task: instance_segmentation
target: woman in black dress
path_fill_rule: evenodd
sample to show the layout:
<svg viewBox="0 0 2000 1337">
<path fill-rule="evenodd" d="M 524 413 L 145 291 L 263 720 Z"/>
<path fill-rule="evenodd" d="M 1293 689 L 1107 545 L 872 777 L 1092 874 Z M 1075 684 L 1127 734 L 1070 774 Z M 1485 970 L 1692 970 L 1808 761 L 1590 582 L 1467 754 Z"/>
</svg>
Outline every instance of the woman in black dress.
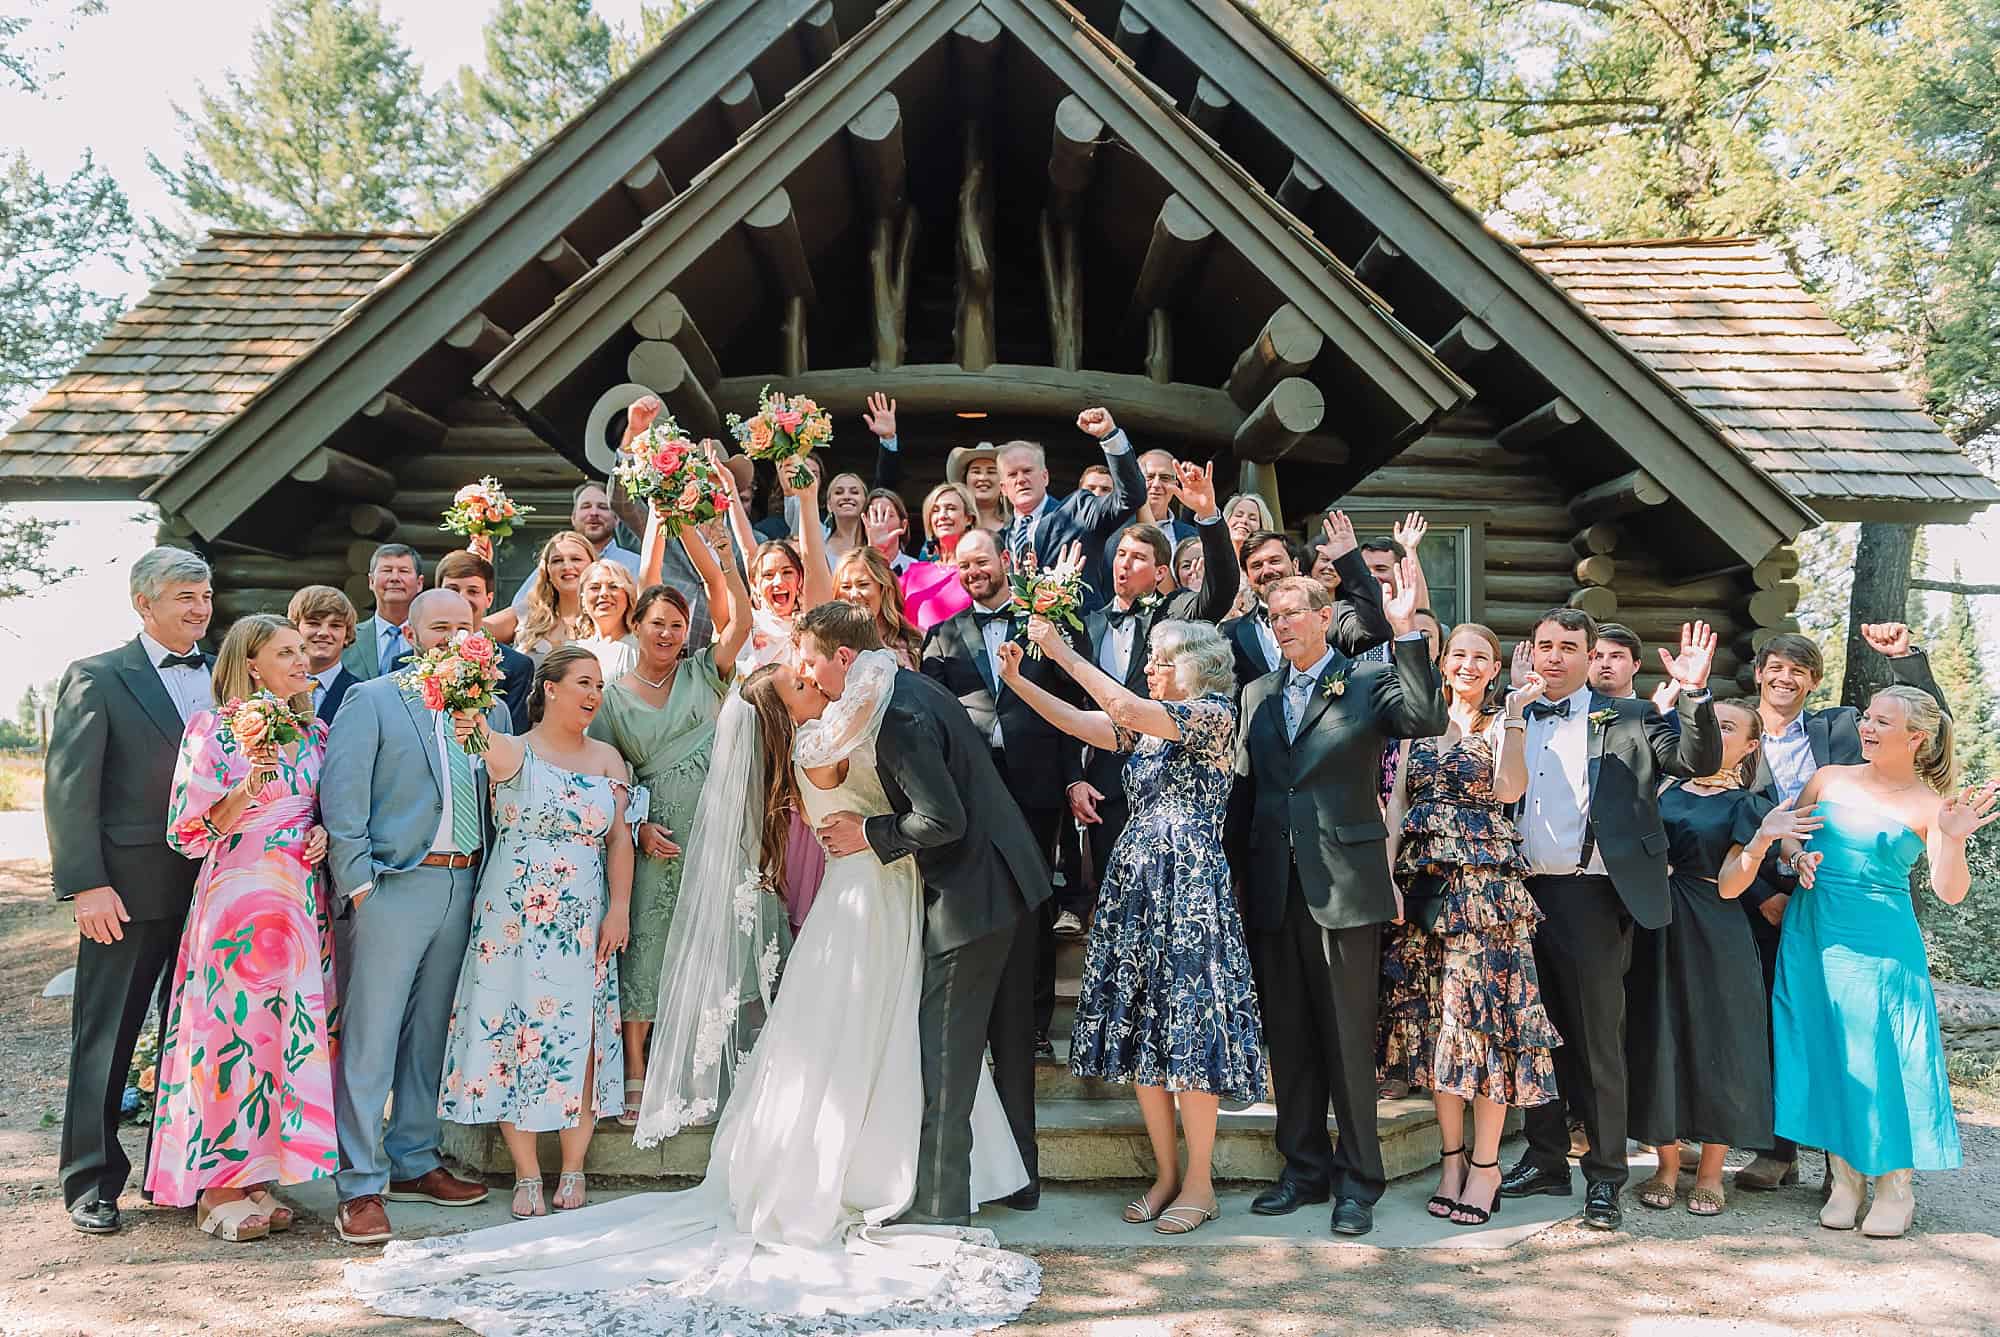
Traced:
<svg viewBox="0 0 2000 1337">
<path fill-rule="evenodd" d="M 1723 1161 L 1730 1146 L 1767 1147 L 1771 1138 L 1772 1097 L 1767 1008 L 1755 938 L 1734 900 L 1748 887 L 1778 837 L 1819 824 L 1745 788 L 1762 734 L 1755 706 L 1723 701 L 1715 707 L 1723 738 L 1723 762 L 1715 776 L 1668 784 L 1658 804 L 1668 837 L 1673 919 L 1661 930 L 1636 930 L 1632 966 L 1627 977 L 1631 1136 L 1657 1147 L 1660 1169 L 1637 1189 L 1641 1203 L 1659 1210 L 1675 1204 L 1682 1138 L 1703 1144 L 1687 1211 L 1709 1217 L 1724 1210 Z"/>
</svg>

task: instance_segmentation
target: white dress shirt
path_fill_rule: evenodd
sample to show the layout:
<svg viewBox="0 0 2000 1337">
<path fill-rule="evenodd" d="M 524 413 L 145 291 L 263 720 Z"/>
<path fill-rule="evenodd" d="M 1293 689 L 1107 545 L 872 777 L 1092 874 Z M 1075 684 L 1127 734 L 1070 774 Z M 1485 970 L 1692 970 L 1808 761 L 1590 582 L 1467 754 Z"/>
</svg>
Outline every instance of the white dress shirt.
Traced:
<svg viewBox="0 0 2000 1337">
<path fill-rule="evenodd" d="M 1003 746 L 1002 730 L 997 710 L 997 692 L 1001 682 L 999 648 L 1008 639 L 1011 629 L 1007 619 L 995 617 L 980 627 L 988 662 L 988 671 L 996 689 L 996 712 L 989 743 L 997 750 Z"/>
<path fill-rule="evenodd" d="M 1588 767 L 1591 691 L 1587 684 L 1566 697 L 1570 710 L 1569 718 L 1533 717 L 1528 720 L 1525 757 L 1529 774 L 1520 823 L 1524 854 L 1534 875 L 1605 874 L 1601 852 L 1593 845 L 1589 864 L 1579 869 L 1590 801 Z"/>
<path fill-rule="evenodd" d="M 375 637 L 376 661 L 379 674 L 387 675 L 391 670 L 394 659 L 405 651 L 414 651 L 415 647 L 412 638 L 403 632 L 400 624 L 388 622 L 378 614 L 370 616 L 367 624 L 369 633 Z"/>
<path fill-rule="evenodd" d="M 215 708 L 210 669 L 178 664 L 170 668 L 161 667 L 162 661 L 176 653 L 142 631 L 139 639 L 163 686 L 184 723 L 195 714 Z"/>
<path fill-rule="evenodd" d="M 1251 617 L 1252 628 L 1264 653 L 1266 671 L 1275 671 L 1283 661 L 1266 609 L 1260 600 Z"/>
<path fill-rule="evenodd" d="M 1098 654 L 1098 667 L 1118 684 L 1123 685 L 1130 665 L 1134 639 L 1137 629 L 1137 619 L 1135 615 L 1124 618 L 1121 626 L 1108 621 Z M 1122 602 L 1114 597 L 1113 608 L 1119 608 Z"/>
</svg>

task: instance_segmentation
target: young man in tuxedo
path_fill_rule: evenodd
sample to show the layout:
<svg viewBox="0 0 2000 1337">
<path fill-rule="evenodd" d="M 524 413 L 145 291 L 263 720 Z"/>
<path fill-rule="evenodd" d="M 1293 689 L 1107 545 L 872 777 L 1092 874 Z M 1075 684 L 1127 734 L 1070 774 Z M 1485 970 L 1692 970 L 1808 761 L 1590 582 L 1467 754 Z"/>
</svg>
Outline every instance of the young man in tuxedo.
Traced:
<svg viewBox="0 0 2000 1337">
<path fill-rule="evenodd" d="M 1330 641 L 1345 657 L 1360 657 L 1390 639 L 1390 626 L 1383 613 L 1383 588 L 1372 576 L 1360 555 L 1352 524 L 1343 512 L 1331 511 L 1323 520 L 1323 539 L 1318 549 L 1337 577 L 1333 582 Z M 1257 606 L 1246 615 L 1223 622 L 1219 628 L 1234 648 L 1239 689 L 1276 670 L 1284 661 L 1265 602 L 1266 595 L 1279 581 L 1300 575 L 1299 551 L 1290 536 L 1274 531 L 1258 531 L 1245 540 L 1238 554 L 1244 580 L 1257 595 Z"/>
<path fill-rule="evenodd" d="M 1534 632 L 1530 666 L 1546 682 L 1546 695 L 1521 720 L 1529 778 L 1519 820 L 1530 891 L 1544 915 L 1535 937 L 1536 964 L 1546 1009 L 1563 1040 L 1560 1076 L 1571 1089 L 1565 1101 L 1534 1107 L 1525 1116 L 1528 1151 L 1502 1180 L 1502 1197 L 1572 1193 L 1565 1105 L 1582 1114 L 1590 1148 L 1581 1160 L 1587 1184 L 1584 1224 L 1609 1231 L 1623 1224 L 1617 1195 L 1627 1178 L 1627 1074 L 1624 977 L 1631 961 L 1635 924 L 1657 930 L 1670 920 L 1666 835 L 1656 799 L 1665 777 L 1707 777 L 1721 764 L 1721 737 L 1707 683 L 1716 638 L 1704 623 L 1684 631 L 1680 656 L 1661 656 L 1678 685 L 1679 730 L 1646 700 L 1608 698 L 1592 690 L 1587 679 L 1597 624 L 1581 610 L 1558 608 L 1543 614 Z"/>
<path fill-rule="evenodd" d="M 1019 806 L 1045 862 L 1050 860 L 1064 814 L 1068 787 L 1081 776 L 1081 751 L 998 679 L 998 645 L 1024 632 L 1026 615 L 1017 617 L 1002 557 L 991 531 L 974 529 L 961 538 L 953 556 L 973 606 L 931 629 L 924 646 L 921 669 L 960 699 L 989 743 L 992 758 Z M 1055 1004 L 1054 902 L 1041 905 L 1033 972 L 1035 1046 L 1038 1057 L 1054 1059 L 1050 1030 Z M 1030 660 L 1024 671 L 1038 686 L 1081 705 L 1081 689 L 1054 665 L 1044 660 Z M 1072 642 L 1084 649 L 1080 633 L 1071 633 Z"/>
<path fill-rule="evenodd" d="M 344 592 L 329 585 L 307 585 L 296 592 L 289 602 L 286 617 L 302 635 L 312 682 L 313 706 L 317 719 L 330 724 L 345 694 L 359 679 L 341 662 L 345 651 L 355 642 L 358 613 Z"/>
<path fill-rule="evenodd" d="M 1104 408 L 1087 408 L 1078 417 L 1077 426 L 1100 443 L 1114 485 L 1109 498 L 1080 490 L 1059 501 L 1048 493 L 1049 474 L 1042 446 L 1023 440 L 1004 444 L 997 455 L 1002 492 L 1011 506 L 1000 544 L 1013 569 L 1053 566 L 1072 543 L 1082 543 L 1085 610 L 1102 605 L 1108 585 L 1105 548 L 1109 538 L 1130 521 L 1145 496 L 1144 478 L 1130 441 Z"/>
<path fill-rule="evenodd" d="M 1234 605 L 1241 576 L 1217 505 L 1212 466 L 1181 465 L 1175 493 L 1194 515 L 1205 561 L 1217 576 L 1199 589 L 1163 596 L 1159 592 L 1171 570 L 1172 548 L 1166 533 L 1152 523 L 1136 522 L 1120 532 L 1111 563 L 1111 601 L 1083 618 L 1090 657 L 1106 674 L 1143 696 L 1149 694 L 1144 667 L 1152 627 L 1169 620 L 1220 621 Z M 1128 817 L 1122 778 L 1125 755 L 1077 746 L 1082 756 L 1081 776 L 1067 787 L 1069 812 L 1089 833 L 1092 867 L 1100 876 Z M 1058 937 L 1082 937 L 1094 897 L 1094 890 L 1079 876 L 1060 889 L 1054 931 Z"/>
<path fill-rule="evenodd" d="M 1387 1184 L 1376 1125 L 1375 1045 L 1382 927 L 1397 915 L 1376 778 L 1388 740 L 1439 735 L 1449 723 L 1440 677 L 1414 624 L 1415 587 L 1408 581 L 1383 610 L 1394 637 L 1392 665 L 1361 664 L 1332 644 L 1333 602 L 1320 583 L 1296 576 L 1270 585 L 1265 598 L 1284 666 L 1249 685 L 1243 698 L 1229 841 L 1233 865 L 1245 882 L 1244 906 L 1278 1105 L 1276 1144 L 1286 1163 L 1281 1178 L 1253 1201 L 1252 1211 L 1273 1216 L 1334 1197 L 1332 1229 L 1356 1236 L 1372 1230 L 1372 1209 Z M 1325 1122 L 1330 1099 L 1337 1119 L 1339 1142 L 1330 1140 Z M 1374 587 L 1364 568 L 1355 579 Z"/>
<path fill-rule="evenodd" d="M 213 615 L 209 567 L 193 552 L 164 546 L 147 552 L 131 567 L 129 595 L 142 627 L 136 639 L 112 651 L 73 662 L 63 675 L 52 720 L 45 783 L 45 810 L 56 899 L 71 902 L 80 934 L 72 1009 L 72 1038 L 59 1172 L 72 1227 L 87 1234 L 114 1234 L 122 1223 L 117 1201 L 133 1168 L 117 1137 L 125 1079 L 141 1026 L 156 1000 L 162 1011 L 200 863 L 180 856 L 166 841 L 167 816 L 184 725 L 192 715 L 212 708 L 211 658 L 197 649 Z"/>
<path fill-rule="evenodd" d="M 1818 645 L 1806 636 L 1790 633 L 1775 635 L 1760 648 L 1754 661 L 1762 734 L 1754 786 L 1775 801 L 1796 799 L 1816 771 L 1824 765 L 1856 765 L 1863 760 L 1858 726 L 1860 711 L 1845 705 L 1808 711 L 1805 705 L 1822 680 L 1825 665 Z M 1773 988 L 1783 914 L 1796 884 L 1786 868 L 1766 866 L 1771 876 L 1760 877 L 1741 895 L 1759 949 L 1767 993 Z M 1935 698 L 1948 715 L 1950 708 L 1932 673 L 1925 652 L 1912 644 L 1910 629 L 1902 623 L 1866 624 L 1860 630 L 1869 647 L 1886 658 L 1890 683 L 1917 687 Z M 1775 1138 L 1773 1148 L 1754 1149 L 1757 1159 L 1738 1172 L 1734 1182 L 1745 1188 L 1767 1190 L 1798 1182 L 1797 1146 L 1788 1139 Z"/>
</svg>

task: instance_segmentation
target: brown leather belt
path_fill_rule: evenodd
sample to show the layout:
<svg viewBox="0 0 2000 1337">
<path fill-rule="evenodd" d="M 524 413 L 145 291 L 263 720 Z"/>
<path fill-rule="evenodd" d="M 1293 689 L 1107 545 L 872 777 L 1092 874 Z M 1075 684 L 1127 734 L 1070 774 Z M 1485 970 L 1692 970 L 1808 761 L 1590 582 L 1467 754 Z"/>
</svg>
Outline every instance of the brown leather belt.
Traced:
<svg viewBox="0 0 2000 1337">
<path fill-rule="evenodd" d="M 478 866 L 480 856 L 476 854 L 446 853 L 435 852 L 425 856 L 420 862 L 420 866 L 445 868 L 457 870 L 468 869 Z"/>
</svg>

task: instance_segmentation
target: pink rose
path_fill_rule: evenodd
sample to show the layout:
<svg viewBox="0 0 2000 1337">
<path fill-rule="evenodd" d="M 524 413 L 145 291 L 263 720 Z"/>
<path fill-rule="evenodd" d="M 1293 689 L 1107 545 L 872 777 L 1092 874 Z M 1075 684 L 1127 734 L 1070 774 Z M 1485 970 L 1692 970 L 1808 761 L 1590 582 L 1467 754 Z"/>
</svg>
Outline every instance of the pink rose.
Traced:
<svg viewBox="0 0 2000 1337">
<path fill-rule="evenodd" d="M 789 408 L 773 412 L 772 417 L 777 427 L 789 433 L 797 432 L 803 420 L 803 415 L 798 410 Z"/>
<path fill-rule="evenodd" d="M 454 495 L 454 504 L 461 504 L 476 499 L 484 500 L 483 484 L 475 483 L 461 487 Z"/>
<path fill-rule="evenodd" d="M 467 637 L 458 647 L 459 653 L 463 658 L 477 665 L 490 664 L 496 656 L 497 651 L 493 642 L 483 634 L 476 634 Z"/>
<path fill-rule="evenodd" d="M 698 504 L 701 499 L 701 490 L 697 483 L 691 481 L 684 486 L 675 503 L 682 509 L 689 509 Z"/>
<path fill-rule="evenodd" d="M 530 922 L 540 925 L 551 923 L 556 916 L 557 898 L 555 892 L 546 888 L 536 888 L 528 893 L 523 902 L 523 912 Z"/>
<path fill-rule="evenodd" d="M 436 678 L 425 678 L 421 681 L 420 692 L 426 708 L 435 711 L 442 711 L 446 705 L 444 686 Z"/>
</svg>

